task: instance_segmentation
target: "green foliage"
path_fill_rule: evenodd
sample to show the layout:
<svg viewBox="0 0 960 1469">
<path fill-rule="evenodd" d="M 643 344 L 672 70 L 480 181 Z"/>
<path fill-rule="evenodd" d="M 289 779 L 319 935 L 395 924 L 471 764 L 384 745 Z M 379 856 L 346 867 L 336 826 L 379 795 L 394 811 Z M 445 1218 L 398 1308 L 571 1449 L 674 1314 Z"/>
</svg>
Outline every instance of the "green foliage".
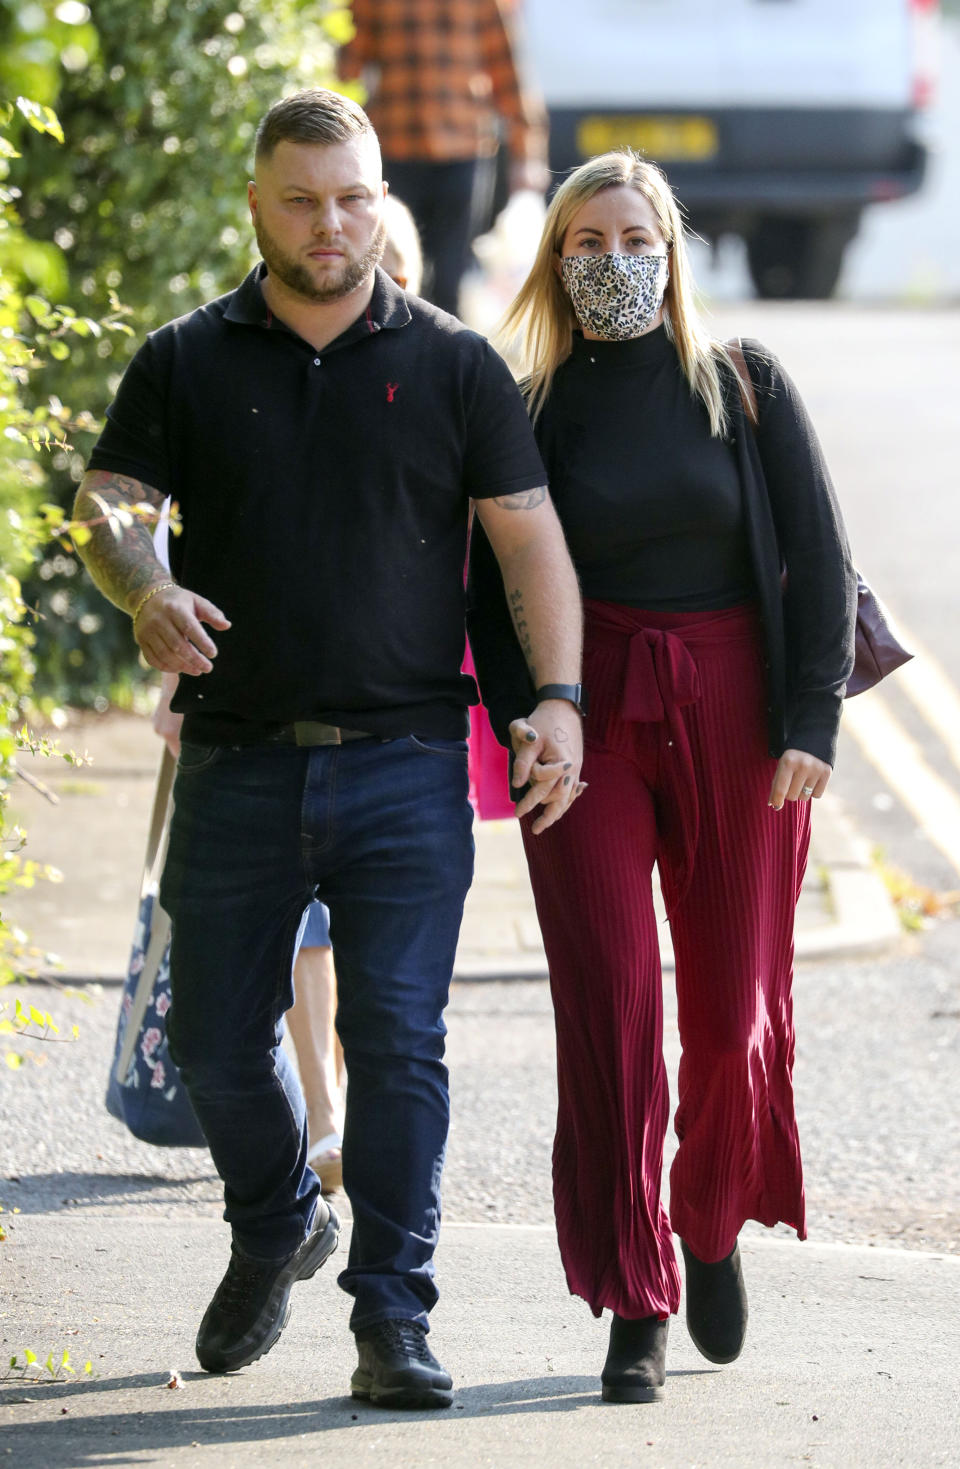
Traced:
<svg viewBox="0 0 960 1469">
<path fill-rule="evenodd" d="M 252 234 L 245 200 L 256 123 L 273 100 L 303 86 L 331 84 L 334 46 L 352 33 L 348 5 L 338 0 L 101 0 L 91 8 L 77 0 L 0 0 L 0 98 L 23 93 L 56 110 L 69 144 L 57 150 L 23 126 L 17 172 L 25 234 L 16 245 L 18 269 L 35 290 L 75 314 L 69 357 L 54 349 L 35 368 L 29 393 L 34 405 L 56 398 L 85 405 L 91 416 L 50 457 L 48 498 L 68 507 L 96 429 L 132 351 L 148 330 L 235 286 L 250 265 Z M 40 612 L 36 635 L 37 689 L 56 699 L 95 705 L 117 683 L 141 679 L 127 618 L 106 603 L 73 564 L 55 551 L 25 586 L 27 600 Z M 91 325 L 115 314 L 117 295 L 130 307 L 133 339 Z"/>
<path fill-rule="evenodd" d="M 41 455 L 68 449 L 67 430 L 85 425 L 84 415 L 74 418 L 58 398 L 30 400 L 31 379 L 44 358 L 68 353 L 71 339 L 123 326 L 119 321 L 100 323 L 80 317 L 68 307 L 54 308 L 33 289 L 25 270 L 18 269 L 24 236 L 16 207 L 17 191 L 6 183 L 12 167 L 20 155 L 13 139 L 26 127 L 61 142 L 63 137 L 57 118 L 48 107 L 19 97 L 14 105 L 0 106 L 0 899 L 13 886 L 31 886 L 38 877 L 57 877 L 53 870 L 22 858 L 25 833 L 7 822 L 8 790 L 18 774 L 17 753 L 27 749 L 36 754 L 56 753 L 48 741 L 29 735 L 26 722 L 33 710 L 34 653 L 35 635 L 29 623 L 19 576 L 34 563 L 64 519 L 58 506 L 41 503 L 44 481 Z M 34 957 L 24 935 L 0 918 L 0 985 L 28 967 Z M 23 1035 L 37 1022 L 18 1006 L 11 1021 L 4 1012 L 0 1031 Z M 45 1039 L 50 1035 L 45 1020 L 33 1038 Z M 7 1064 L 19 1065 L 18 1055 L 7 1051 Z"/>
<path fill-rule="evenodd" d="M 32 1004 L 25 1005 L 17 997 L 13 1007 L 13 1019 L 9 1018 L 9 1005 L 0 1006 L 0 1035 L 15 1037 L 18 1041 L 68 1043 L 66 1037 L 61 1037 L 59 1029 L 49 1012 L 42 1011 Z M 17 1070 L 22 1066 L 25 1056 L 21 1050 L 5 1049 L 3 1060 L 10 1069 Z M 69 1040 L 74 1041 L 79 1037 L 79 1027 L 73 1025 Z M 37 1054 L 29 1051 L 34 1060 L 38 1059 Z"/>
<path fill-rule="evenodd" d="M 42 1366 L 37 1355 L 31 1348 L 25 1348 L 18 1354 L 11 1355 L 6 1371 L 0 1377 L 0 1383 L 12 1379 L 28 1382 L 51 1381 L 65 1381 L 76 1375 L 76 1370 L 71 1364 L 69 1351 L 64 1349 L 58 1359 L 54 1351 L 50 1351 Z M 95 1373 L 91 1362 L 87 1361 L 82 1370 L 84 1375 L 91 1378 Z"/>
</svg>

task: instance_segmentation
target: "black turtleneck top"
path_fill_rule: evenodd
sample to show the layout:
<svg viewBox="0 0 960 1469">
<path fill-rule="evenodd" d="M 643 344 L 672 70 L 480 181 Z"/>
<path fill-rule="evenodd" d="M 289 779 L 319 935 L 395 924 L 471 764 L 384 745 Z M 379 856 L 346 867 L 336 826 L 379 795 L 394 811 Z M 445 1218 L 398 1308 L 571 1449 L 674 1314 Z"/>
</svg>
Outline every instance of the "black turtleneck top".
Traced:
<svg viewBox="0 0 960 1469">
<path fill-rule="evenodd" d="M 857 582 L 837 501 L 819 443 L 796 387 L 775 357 L 755 341 L 741 343 L 760 409 L 758 426 L 748 423 L 732 373 L 720 367 L 730 427 L 726 442 L 710 437 L 706 410 L 690 394 L 673 347 L 662 328 L 630 342 L 593 344 L 576 337 L 572 354 L 558 370 L 536 429 L 554 496 L 587 597 L 658 610 L 709 611 L 754 597 L 759 608 L 768 690 L 767 722 L 770 753 L 778 757 L 788 745 L 834 763 L 842 694 L 853 664 Z M 468 627 L 482 694 L 499 740 L 509 746 L 509 722 L 530 712 L 536 698 L 512 625 L 499 568 L 481 525 L 474 523 L 468 591 Z"/>
<path fill-rule="evenodd" d="M 547 469 L 550 487 L 586 597 L 663 611 L 703 611 L 732 606 L 756 595 L 743 514 L 741 487 L 735 456 L 727 442 L 711 436 L 707 412 L 700 398 L 692 395 L 673 345 L 662 326 L 638 338 L 622 342 L 588 341 L 576 333 L 571 356 L 559 367 L 535 432 Z"/>
</svg>

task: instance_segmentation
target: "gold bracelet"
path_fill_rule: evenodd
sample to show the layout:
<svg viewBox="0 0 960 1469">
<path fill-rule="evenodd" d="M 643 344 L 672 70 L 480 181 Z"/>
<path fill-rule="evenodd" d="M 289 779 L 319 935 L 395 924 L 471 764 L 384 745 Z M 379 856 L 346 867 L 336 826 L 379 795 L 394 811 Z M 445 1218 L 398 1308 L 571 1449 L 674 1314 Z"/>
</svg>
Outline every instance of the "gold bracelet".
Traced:
<svg viewBox="0 0 960 1469">
<path fill-rule="evenodd" d="M 173 581 L 169 580 L 156 585 L 150 589 L 140 601 L 132 615 L 132 626 L 135 629 L 137 619 L 145 606 L 155 595 L 164 590 L 176 587 L 178 585 Z"/>
</svg>

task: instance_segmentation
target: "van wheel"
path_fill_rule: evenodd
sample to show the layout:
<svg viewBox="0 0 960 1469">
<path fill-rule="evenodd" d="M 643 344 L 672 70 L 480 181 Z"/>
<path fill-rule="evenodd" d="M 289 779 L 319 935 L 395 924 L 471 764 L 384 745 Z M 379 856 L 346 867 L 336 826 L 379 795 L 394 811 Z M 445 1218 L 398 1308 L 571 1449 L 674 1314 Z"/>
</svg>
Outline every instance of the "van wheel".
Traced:
<svg viewBox="0 0 960 1469">
<path fill-rule="evenodd" d="M 854 216 L 826 220 L 786 218 L 774 216 L 760 219 L 746 240 L 749 270 L 757 295 L 764 299 L 825 299 L 833 295 L 840 273 L 846 247 L 856 234 L 859 218 Z"/>
</svg>

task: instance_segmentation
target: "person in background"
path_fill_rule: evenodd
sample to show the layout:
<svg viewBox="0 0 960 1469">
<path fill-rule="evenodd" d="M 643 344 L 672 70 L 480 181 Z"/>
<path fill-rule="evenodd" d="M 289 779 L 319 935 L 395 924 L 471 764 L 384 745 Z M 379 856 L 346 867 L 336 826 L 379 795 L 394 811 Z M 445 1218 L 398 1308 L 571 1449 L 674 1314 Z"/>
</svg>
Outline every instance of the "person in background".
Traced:
<svg viewBox="0 0 960 1469">
<path fill-rule="evenodd" d="M 75 516 L 93 524 L 80 556 L 105 596 L 130 613 L 135 639 L 151 667 L 182 674 L 173 707 L 184 714 L 173 817 L 159 899 L 172 919 L 170 1045 L 223 1183 L 231 1258 L 200 1324 L 195 1349 L 206 1372 L 234 1372 L 272 1350 L 287 1322 L 292 1286 L 315 1275 L 337 1246 L 339 1221 L 310 1165 L 303 1093 L 280 1042 L 299 924 L 311 898 L 327 902 L 337 955 L 338 1022 L 349 1078 L 343 1176 L 353 1215 L 350 1256 L 338 1282 L 352 1298 L 357 1360 L 350 1391 L 375 1406 L 447 1407 L 453 1382 L 427 1346 L 449 1109 L 443 1018 L 473 857 L 465 735 L 475 685 L 460 673 L 464 640 L 463 568 L 471 503 L 497 554 L 538 687 L 515 759 L 519 778 L 533 781 L 518 810 L 541 808 L 534 827 L 547 832 L 575 800 L 582 754 L 580 716 L 570 695 L 580 674 L 581 607 L 575 574 L 545 486 L 543 467 L 510 371 L 486 341 L 443 312 L 401 291 L 381 268 L 385 188 L 377 136 L 362 109 L 341 94 L 316 88 L 283 98 L 260 121 L 247 197 L 261 258 L 237 289 L 154 331 L 129 363 L 77 494 Z M 158 509 L 174 491 L 184 526 L 165 569 L 146 526 L 104 515 L 134 501 Z"/>
<path fill-rule="evenodd" d="M 469 261 L 471 238 L 489 224 L 499 132 L 502 127 L 509 156 L 509 189 L 547 189 L 545 113 L 541 103 L 521 81 L 515 58 L 505 0 L 353 0 L 355 35 L 339 53 L 338 72 L 343 80 L 361 79 L 368 90 L 368 111 L 380 137 L 386 182 L 409 205 L 421 233 L 425 265 L 424 295 L 450 314 L 457 314 L 460 283 Z"/>
<path fill-rule="evenodd" d="M 423 276 L 423 261 L 422 246 L 416 223 L 408 206 L 393 193 L 388 193 L 384 201 L 384 217 L 386 232 L 383 258 L 380 265 L 400 288 L 418 297 L 421 293 Z"/>
<path fill-rule="evenodd" d="M 306 1109 L 309 1146 L 306 1160 L 320 1178 L 322 1193 L 330 1194 L 342 1186 L 342 1158 L 344 1058 L 335 1026 L 336 1002 L 336 975 L 329 933 L 329 912 L 324 904 L 316 900 L 306 909 L 298 937 L 293 970 L 295 1002 L 285 1016 L 294 1048 Z M 415 223 L 407 207 L 391 194 L 384 200 L 385 242 L 381 266 L 401 288 L 417 294 L 421 285 L 422 257 Z M 154 730 L 165 740 L 175 759 L 179 756 L 182 715 L 173 712 L 169 705 L 179 682 L 178 674 L 162 673 L 159 699 L 153 717 Z M 154 538 L 160 560 L 168 566 L 166 538 Z"/>
<path fill-rule="evenodd" d="M 625 148 L 584 163 L 563 182 L 550 205 L 536 262 L 506 317 L 505 335 L 524 329 L 527 401 L 585 598 L 585 780 L 590 790 L 563 822 L 536 840 L 521 822 L 556 1011 L 559 1108 L 554 1153 L 555 1212 L 568 1286 L 599 1314 L 613 1312 L 601 1392 L 607 1401 L 647 1401 L 662 1395 L 668 1320 L 681 1300 L 674 1233 L 685 1261 L 687 1326 L 698 1349 L 712 1362 L 730 1362 L 742 1350 L 748 1312 L 737 1238 L 745 1219 L 788 1224 L 805 1237 L 804 1191 L 792 1085 L 795 1040 L 791 999 L 794 916 L 808 850 L 811 800 L 822 796 L 832 771 L 844 686 L 853 666 L 856 583 L 842 520 L 816 435 L 793 382 L 759 343 L 743 343 L 745 382 L 730 351 L 698 321 L 682 217 L 663 173 Z M 468 625 L 483 696 L 503 742 L 529 700 L 528 680 L 481 528 L 473 538 Z M 661 1201 L 662 1155 L 670 1101 L 662 1045 L 662 981 L 650 876 L 656 861 L 672 930 L 682 1050 L 675 1124 L 679 1145 L 670 1173 L 670 1218 Z M 751 387 L 760 407 L 755 431 L 744 413 Z"/>
<path fill-rule="evenodd" d="M 293 1043 L 306 1110 L 308 1141 L 307 1162 L 320 1179 L 321 1191 L 326 1195 L 341 1187 L 343 1179 L 342 1153 L 344 1122 L 344 1055 L 335 1027 L 337 996 L 335 965 L 330 936 L 330 914 L 325 904 L 316 900 L 307 907 L 301 925 L 294 963 L 294 1003 L 284 1016 Z"/>
</svg>

